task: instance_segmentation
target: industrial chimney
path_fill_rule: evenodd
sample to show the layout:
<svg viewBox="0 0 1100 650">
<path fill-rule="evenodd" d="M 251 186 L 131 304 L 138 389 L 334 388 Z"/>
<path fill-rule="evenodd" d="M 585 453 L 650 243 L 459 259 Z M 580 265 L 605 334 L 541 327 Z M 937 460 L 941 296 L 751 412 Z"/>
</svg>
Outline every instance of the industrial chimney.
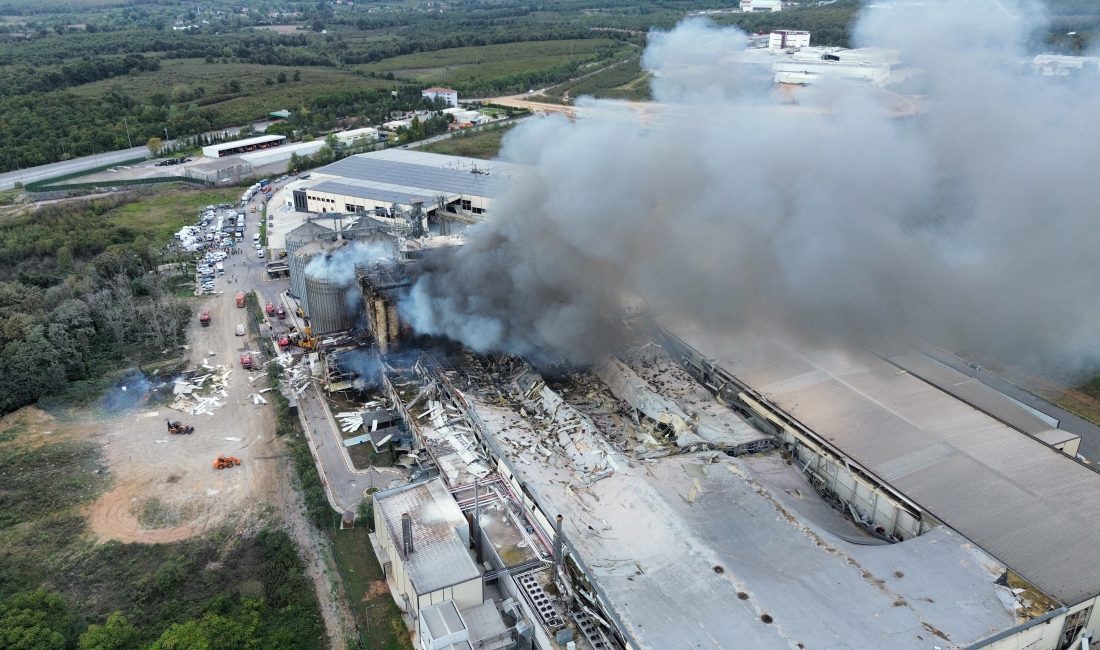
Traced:
<svg viewBox="0 0 1100 650">
<path fill-rule="evenodd" d="M 555 533 L 553 543 L 553 559 L 555 570 L 559 568 L 563 560 L 563 515 L 557 514 L 555 521 Z"/>
<path fill-rule="evenodd" d="M 414 550 L 412 532 L 412 520 L 409 513 L 402 513 L 402 555 L 405 560 L 412 554 Z"/>
</svg>

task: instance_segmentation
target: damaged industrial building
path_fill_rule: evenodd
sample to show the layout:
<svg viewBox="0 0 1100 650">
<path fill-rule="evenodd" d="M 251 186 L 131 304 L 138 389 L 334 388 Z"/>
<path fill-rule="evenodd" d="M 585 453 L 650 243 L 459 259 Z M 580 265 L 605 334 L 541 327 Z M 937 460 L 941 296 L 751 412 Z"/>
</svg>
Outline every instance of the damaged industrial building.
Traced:
<svg viewBox="0 0 1100 650">
<path fill-rule="evenodd" d="M 295 389 L 325 396 L 342 431 L 345 454 L 369 445 L 372 465 L 390 460 L 395 479 L 372 494 L 373 547 L 418 648 L 424 648 L 820 648 L 1029 648 L 1040 650 L 1085 647 L 1100 622 L 1100 504 L 1081 496 L 1100 493 L 1100 474 L 1076 457 L 1075 437 L 1023 406 L 915 350 L 825 352 L 702 334 L 687 325 L 652 318 L 642 310 L 624 310 L 623 339 L 614 354 L 588 367 L 534 365 L 513 355 L 486 355 L 418 335 L 402 318 L 400 305 L 424 263 L 437 252 L 463 244 L 463 230 L 490 216 L 501 186 L 524 172 L 517 165 L 390 150 L 352 157 L 316 171 L 287 197 L 304 221 L 284 236 L 291 291 L 284 297 L 293 332 L 284 352 Z"/>
</svg>

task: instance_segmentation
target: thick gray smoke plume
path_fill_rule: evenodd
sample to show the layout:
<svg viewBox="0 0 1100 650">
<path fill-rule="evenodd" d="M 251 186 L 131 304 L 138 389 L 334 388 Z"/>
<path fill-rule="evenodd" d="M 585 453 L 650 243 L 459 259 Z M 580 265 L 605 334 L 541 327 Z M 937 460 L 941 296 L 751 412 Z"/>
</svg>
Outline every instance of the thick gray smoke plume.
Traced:
<svg viewBox="0 0 1100 650">
<path fill-rule="evenodd" d="M 549 117 L 522 126 L 506 137 L 503 158 L 531 166 L 465 246 L 420 277 L 402 309 L 420 332 L 450 336 L 482 351 L 497 350 L 532 355 L 561 353 L 579 363 L 594 359 L 617 341 L 616 314 L 623 298 L 641 297 L 659 317 L 687 320 L 717 330 L 779 331 L 816 342 L 872 345 L 906 336 L 966 350 L 1062 362 L 1095 358 L 1100 328 L 1097 316 L 1100 186 L 1094 179 L 1100 143 L 1098 85 L 1090 79 L 1054 79 L 1031 75 L 1024 46 L 1041 18 L 1029 7 L 1005 1 L 957 0 L 904 8 L 865 10 L 854 32 L 858 44 L 900 48 L 902 59 L 922 69 L 921 113 L 906 118 L 908 99 L 868 85 L 826 84 L 801 88 L 792 106 L 732 59 L 746 41 L 740 32 L 698 20 L 685 21 L 668 33 L 653 33 L 642 63 L 654 73 L 653 89 L 660 106 L 642 110 L 608 102 L 588 102 L 591 115 L 573 122 Z"/>
</svg>

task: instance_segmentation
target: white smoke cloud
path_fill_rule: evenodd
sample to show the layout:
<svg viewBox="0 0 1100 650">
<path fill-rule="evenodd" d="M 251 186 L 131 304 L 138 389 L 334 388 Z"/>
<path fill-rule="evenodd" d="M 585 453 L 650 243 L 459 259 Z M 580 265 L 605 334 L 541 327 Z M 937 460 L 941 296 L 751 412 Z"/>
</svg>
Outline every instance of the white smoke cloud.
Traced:
<svg viewBox="0 0 1100 650">
<path fill-rule="evenodd" d="M 512 185 L 488 224 L 473 229 L 464 248 L 432 263 L 402 307 L 409 322 L 421 333 L 450 336 L 480 350 L 564 355 L 579 363 L 595 359 L 617 343 L 616 308 L 623 296 L 641 296 L 659 316 L 692 320 L 709 328 L 782 332 L 821 342 L 867 345 L 908 336 L 962 349 L 1067 363 L 1095 358 L 1099 340 L 1096 255 L 1100 238 L 1093 216 L 1100 204 L 1100 185 L 1092 181 L 1100 133 L 1092 124 L 1100 104 L 1096 88 L 1087 82 L 1043 78 L 1020 72 L 1027 41 L 1041 17 L 1028 3 L 961 1 L 864 12 L 854 30 L 856 44 L 900 47 L 904 59 L 923 66 L 923 112 L 900 120 L 890 110 L 907 100 L 866 84 L 810 86 L 799 94 L 799 106 L 783 106 L 732 58 L 746 42 L 742 33 L 694 19 L 652 36 L 642 64 L 654 73 L 654 91 L 663 108 L 642 114 L 614 102 L 586 102 L 599 116 L 571 121 L 550 117 L 519 127 L 506 137 L 502 157 L 531 166 L 528 176 Z"/>
<path fill-rule="evenodd" d="M 305 267 L 305 274 L 315 277 L 323 277 L 335 283 L 346 285 L 354 283 L 356 276 L 355 265 L 362 265 L 392 257 L 392 245 L 375 242 L 351 241 L 344 245 L 339 247 L 331 252 L 319 254 L 313 257 Z"/>
</svg>

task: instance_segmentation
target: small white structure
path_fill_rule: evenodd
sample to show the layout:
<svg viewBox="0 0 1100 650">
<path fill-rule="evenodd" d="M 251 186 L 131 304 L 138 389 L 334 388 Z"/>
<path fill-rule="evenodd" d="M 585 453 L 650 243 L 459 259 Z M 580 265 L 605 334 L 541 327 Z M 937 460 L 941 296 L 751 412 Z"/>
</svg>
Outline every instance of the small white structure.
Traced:
<svg viewBox="0 0 1100 650">
<path fill-rule="evenodd" d="M 429 480 L 376 493 L 373 500 L 377 545 L 387 578 L 396 590 L 395 596 L 404 603 L 404 608 L 419 627 L 421 611 L 451 600 L 454 608 L 467 608 L 484 602 L 481 575 L 468 550 L 470 537 L 468 524 L 457 503 L 439 477 Z"/>
<path fill-rule="evenodd" d="M 422 650 L 448 650 L 458 644 L 466 643 L 467 645 L 458 647 L 469 647 L 469 632 L 466 624 L 453 601 L 448 601 L 423 609 L 419 621 L 419 630 L 420 646 Z"/>
<path fill-rule="evenodd" d="M 1100 72 L 1100 57 L 1073 56 L 1063 55 L 1042 54 L 1034 57 L 1032 61 L 1032 71 L 1043 76 L 1067 76 L 1087 71 L 1093 73 Z"/>
<path fill-rule="evenodd" d="M 740 8 L 742 12 L 778 12 L 782 10 L 782 4 L 781 0 L 740 0 Z"/>
<path fill-rule="evenodd" d="M 442 87 L 432 87 L 422 90 L 422 97 L 428 98 L 432 100 L 441 99 L 445 101 L 449 106 L 458 107 L 458 94 L 456 90 Z"/>
<path fill-rule="evenodd" d="M 771 32 L 768 37 L 768 49 L 774 51 L 809 47 L 811 33 L 807 31 L 787 30 L 777 30 Z"/>
<path fill-rule="evenodd" d="M 342 145 L 351 145 L 358 141 L 363 140 L 369 142 L 373 142 L 377 141 L 379 137 L 379 133 L 377 129 L 369 127 L 365 127 L 356 129 L 334 133 L 337 139 Z"/>
</svg>

